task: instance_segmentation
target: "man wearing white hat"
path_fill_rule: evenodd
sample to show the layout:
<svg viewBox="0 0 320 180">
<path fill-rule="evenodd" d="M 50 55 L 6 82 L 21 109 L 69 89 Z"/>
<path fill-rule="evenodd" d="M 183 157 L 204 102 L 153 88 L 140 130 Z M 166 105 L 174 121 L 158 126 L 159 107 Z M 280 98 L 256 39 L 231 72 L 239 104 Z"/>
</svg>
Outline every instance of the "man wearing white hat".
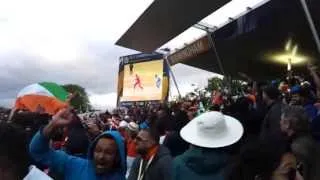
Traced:
<svg viewBox="0 0 320 180">
<path fill-rule="evenodd" d="M 239 141 L 243 134 L 243 128 L 240 122 L 232 117 L 224 115 L 219 112 L 207 112 L 197 117 L 188 123 L 180 132 L 181 137 L 193 146 L 183 154 L 177 157 L 174 161 L 174 165 L 173 180 L 223 180 L 223 170 L 227 162 L 228 154 L 223 150 L 227 147 Z"/>
</svg>

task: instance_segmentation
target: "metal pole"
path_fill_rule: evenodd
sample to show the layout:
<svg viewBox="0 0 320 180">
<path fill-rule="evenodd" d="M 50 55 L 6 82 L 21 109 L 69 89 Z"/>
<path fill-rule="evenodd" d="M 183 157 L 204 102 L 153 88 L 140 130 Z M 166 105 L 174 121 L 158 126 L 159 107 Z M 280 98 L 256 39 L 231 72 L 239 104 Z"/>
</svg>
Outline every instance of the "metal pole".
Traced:
<svg viewBox="0 0 320 180">
<path fill-rule="evenodd" d="M 312 32 L 313 37 L 317 47 L 318 52 L 320 53 L 320 41 L 315 25 L 310 12 L 308 8 L 308 6 L 305 0 L 300 0 L 301 2 L 301 4 L 305 13 L 305 15 L 309 24 L 310 28 Z"/>
<path fill-rule="evenodd" d="M 179 89 L 178 86 L 175 76 L 171 68 L 170 64 L 168 60 L 167 56 L 166 54 L 164 58 L 168 66 L 170 74 L 171 74 L 172 78 L 178 92 L 179 96 L 180 99 L 182 97 Z M 170 87 L 169 88 L 170 90 Z"/>
<path fill-rule="evenodd" d="M 211 32 L 209 31 L 207 31 L 207 35 L 211 49 L 214 51 L 216 57 L 220 70 L 225 77 L 225 71 L 224 71 L 222 63 L 217 50 L 213 39 L 212 40 Z"/>
</svg>

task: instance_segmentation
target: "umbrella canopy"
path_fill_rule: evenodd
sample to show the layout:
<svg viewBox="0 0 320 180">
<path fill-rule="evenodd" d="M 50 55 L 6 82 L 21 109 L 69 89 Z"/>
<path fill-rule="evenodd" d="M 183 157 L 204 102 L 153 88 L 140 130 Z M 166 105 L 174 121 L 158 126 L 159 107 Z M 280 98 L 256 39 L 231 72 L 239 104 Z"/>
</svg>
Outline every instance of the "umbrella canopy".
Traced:
<svg viewBox="0 0 320 180">
<path fill-rule="evenodd" d="M 41 83 L 32 84 L 28 86 L 27 86 L 21 90 L 18 94 L 15 104 L 15 109 L 20 109 L 27 110 L 33 112 L 40 112 L 47 113 L 52 115 L 54 114 L 61 109 L 66 108 L 68 105 L 67 101 L 68 97 L 68 93 L 64 88 L 59 85 L 55 83 L 49 82 L 43 82 Z"/>
</svg>

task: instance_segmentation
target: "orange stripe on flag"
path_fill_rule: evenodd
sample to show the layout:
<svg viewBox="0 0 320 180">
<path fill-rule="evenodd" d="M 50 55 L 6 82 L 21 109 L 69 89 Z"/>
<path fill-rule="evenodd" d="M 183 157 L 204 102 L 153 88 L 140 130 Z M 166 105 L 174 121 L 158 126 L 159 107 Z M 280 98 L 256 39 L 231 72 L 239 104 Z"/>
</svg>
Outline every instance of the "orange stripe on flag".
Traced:
<svg viewBox="0 0 320 180">
<path fill-rule="evenodd" d="M 54 97 L 43 96 L 39 95 L 24 95 L 26 96 L 19 97 L 16 101 L 15 106 L 17 109 L 21 109 L 28 110 L 35 113 L 39 105 L 43 108 L 44 108 L 46 113 L 53 115 L 59 111 L 60 110 L 67 107 L 69 105 L 59 100 Z"/>
</svg>

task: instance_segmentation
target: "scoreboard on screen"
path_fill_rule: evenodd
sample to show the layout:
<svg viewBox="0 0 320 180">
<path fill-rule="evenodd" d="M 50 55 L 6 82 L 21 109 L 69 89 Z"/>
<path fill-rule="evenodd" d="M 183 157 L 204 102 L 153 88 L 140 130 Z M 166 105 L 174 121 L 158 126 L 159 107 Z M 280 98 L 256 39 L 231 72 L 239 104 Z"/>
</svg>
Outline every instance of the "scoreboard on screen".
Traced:
<svg viewBox="0 0 320 180">
<path fill-rule="evenodd" d="M 169 89 L 169 70 L 168 66 L 164 60 L 162 54 L 154 53 L 150 54 L 140 53 L 142 54 L 137 54 L 120 57 L 119 61 L 118 88 L 118 102 L 126 102 L 149 101 L 166 101 L 168 97 Z"/>
</svg>

